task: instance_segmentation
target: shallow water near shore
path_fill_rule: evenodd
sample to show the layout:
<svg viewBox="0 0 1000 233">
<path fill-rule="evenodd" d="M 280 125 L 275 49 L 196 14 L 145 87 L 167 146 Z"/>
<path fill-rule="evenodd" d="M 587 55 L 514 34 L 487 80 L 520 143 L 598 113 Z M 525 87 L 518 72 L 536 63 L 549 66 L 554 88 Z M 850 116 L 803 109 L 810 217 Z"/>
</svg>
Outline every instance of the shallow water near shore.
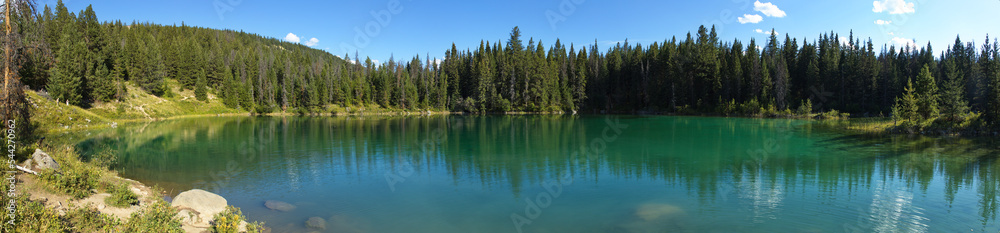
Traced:
<svg viewBox="0 0 1000 233">
<path fill-rule="evenodd" d="M 205 117 L 135 124 L 62 136 L 87 155 L 103 150 L 117 151 L 120 175 L 165 189 L 172 195 L 196 187 L 220 194 L 254 220 L 263 221 L 276 232 L 595 232 L 911 232 L 998 231 L 1000 172 L 996 143 L 982 139 L 911 137 L 907 136 L 861 137 L 826 131 L 804 120 L 653 116 L 609 116 L 525 115 L 519 116 L 317 117 Z M 263 204 L 268 200 L 287 202 L 296 208 L 287 211 L 271 210 Z M 313 216 L 325 220 L 325 228 L 309 228 L 305 222 Z"/>
</svg>

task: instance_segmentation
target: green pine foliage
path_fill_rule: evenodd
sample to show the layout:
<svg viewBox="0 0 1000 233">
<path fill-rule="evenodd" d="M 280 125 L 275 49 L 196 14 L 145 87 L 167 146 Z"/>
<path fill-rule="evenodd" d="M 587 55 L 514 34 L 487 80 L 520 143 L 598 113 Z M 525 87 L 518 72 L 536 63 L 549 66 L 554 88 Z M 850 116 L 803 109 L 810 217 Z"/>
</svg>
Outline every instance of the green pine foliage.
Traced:
<svg viewBox="0 0 1000 233">
<path fill-rule="evenodd" d="M 915 88 L 914 88 L 912 80 L 908 79 L 906 88 L 904 88 L 905 94 L 901 97 L 897 99 L 897 103 L 894 107 L 893 112 L 893 117 L 899 116 L 898 119 L 907 121 L 916 122 L 921 121 L 922 117 L 919 110 L 920 108 Z"/>
<path fill-rule="evenodd" d="M 47 88 L 52 98 L 75 105 L 79 105 L 84 102 L 82 85 L 84 72 L 83 68 L 85 64 L 85 43 L 79 40 L 79 35 L 73 28 L 67 27 L 65 31 L 62 35 L 60 41 L 61 47 L 56 54 L 56 65 L 48 71 L 50 79 Z"/>
<path fill-rule="evenodd" d="M 924 65 L 917 77 L 916 92 L 916 96 L 918 108 L 918 112 L 923 119 L 937 118 L 940 114 L 939 105 L 940 95 L 939 97 L 938 86 L 927 65 Z"/>
<path fill-rule="evenodd" d="M 482 41 L 478 47 L 462 50 L 454 42 L 443 58 L 418 57 L 375 63 L 369 58 L 349 53 L 339 56 L 298 44 L 232 30 L 217 30 L 186 25 L 172 26 L 138 22 L 100 21 L 90 7 L 74 15 L 60 2 L 53 8 L 47 7 L 39 16 L 41 36 L 53 52 L 51 56 L 39 58 L 41 66 L 26 67 L 22 72 L 45 71 L 26 79 L 34 88 L 45 88 L 55 98 L 85 107 L 94 102 L 124 100 L 125 82 L 133 84 L 154 95 L 170 95 L 165 79 L 175 79 L 183 89 L 193 89 L 198 100 L 206 100 L 210 91 L 228 107 L 262 114 L 277 111 L 322 112 L 343 108 L 355 113 L 371 107 L 400 110 L 470 111 L 480 113 L 503 112 L 560 112 L 633 113 L 637 112 L 769 116 L 787 116 L 789 112 L 828 112 L 832 109 L 863 116 L 876 116 L 894 112 L 907 90 L 907 80 L 913 79 L 913 96 L 921 119 L 956 119 L 983 113 L 988 123 L 1000 121 L 1000 87 L 996 40 L 984 43 L 977 55 L 974 44 L 957 41 L 938 58 L 929 44 L 922 47 L 880 46 L 851 34 L 845 38 L 833 32 L 802 40 L 785 35 L 784 42 L 774 33 L 764 43 L 720 40 L 714 27 L 703 26 L 686 35 L 644 45 L 627 41 L 609 46 L 564 44 L 560 39 L 550 44 L 526 36 L 515 26 L 504 41 Z M 806 101 L 813 106 L 809 109 L 800 108 Z"/>
<path fill-rule="evenodd" d="M 198 72 L 194 91 L 196 99 L 200 101 L 206 101 L 208 100 L 207 95 L 207 78 L 205 77 L 205 73 L 204 69 L 199 69 L 199 72 Z"/>
<path fill-rule="evenodd" d="M 949 119 L 955 120 L 969 112 L 969 106 L 968 101 L 965 100 L 965 79 L 959 72 L 953 59 L 948 59 L 944 64 L 942 71 L 943 73 L 943 83 L 940 96 L 940 106 L 942 115 Z"/>
</svg>

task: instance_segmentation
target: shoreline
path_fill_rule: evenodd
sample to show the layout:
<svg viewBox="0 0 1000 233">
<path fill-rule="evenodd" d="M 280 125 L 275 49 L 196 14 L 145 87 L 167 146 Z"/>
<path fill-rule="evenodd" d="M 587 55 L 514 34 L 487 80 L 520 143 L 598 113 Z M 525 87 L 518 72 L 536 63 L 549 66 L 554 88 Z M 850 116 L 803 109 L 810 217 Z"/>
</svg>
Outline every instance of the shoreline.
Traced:
<svg viewBox="0 0 1000 233">
<path fill-rule="evenodd" d="M 798 115 L 774 116 L 769 117 L 759 116 L 728 116 L 717 114 L 687 114 L 665 113 L 623 113 L 598 114 L 587 113 L 574 115 L 617 115 L 640 116 L 665 116 L 710 117 L 752 119 L 779 119 L 806 120 L 816 122 L 831 130 L 835 130 L 848 134 L 875 136 L 908 135 L 897 132 L 890 132 L 896 125 L 890 118 L 880 117 L 867 117 L 861 118 L 824 120 L 818 119 L 821 114 L 811 114 L 807 116 Z M 300 116 L 311 117 L 315 116 L 320 117 L 384 116 L 390 117 L 441 116 L 457 115 L 462 116 L 487 116 L 494 115 L 499 116 L 512 115 L 572 115 L 566 113 L 542 112 L 473 113 L 440 111 L 387 111 L 352 113 L 321 113 L 301 114 L 286 111 L 266 114 L 238 113 L 194 114 L 178 115 L 167 117 L 132 119 L 119 119 L 107 120 L 116 124 L 121 123 L 154 122 L 171 120 L 210 117 L 291 117 Z M 178 190 L 172 195 L 161 190 L 156 189 L 142 182 L 125 177 L 111 169 L 84 162 L 76 156 L 76 162 L 99 168 L 104 170 L 109 179 L 123 180 L 133 184 L 138 190 L 151 190 L 141 196 L 145 199 L 159 199 L 169 203 L 164 194 L 173 197 L 185 190 Z M 43 132 L 43 136 L 54 136 L 65 133 L 99 129 L 112 126 L 105 124 L 97 124 L 87 127 L 75 127 L 71 129 Z M 969 135 L 958 132 L 958 136 L 945 134 L 942 136 L 975 137 L 981 137 L 986 135 Z M 63 142 L 46 146 L 48 148 L 68 147 Z M 45 188 L 41 182 L 33 182 L 37 188 Z M 865 126 L 866 122 L 875 126 L 867 128 L 858 128 Z M 933 136 L 937 135 L 916 134 L 918 135 Z M 885 124 L 893 124 L 890 128 Z M 25 175 L 19 172 L 19 176 Z M 31 177 L 37 180 L 37 177 Z"/>
</svg>

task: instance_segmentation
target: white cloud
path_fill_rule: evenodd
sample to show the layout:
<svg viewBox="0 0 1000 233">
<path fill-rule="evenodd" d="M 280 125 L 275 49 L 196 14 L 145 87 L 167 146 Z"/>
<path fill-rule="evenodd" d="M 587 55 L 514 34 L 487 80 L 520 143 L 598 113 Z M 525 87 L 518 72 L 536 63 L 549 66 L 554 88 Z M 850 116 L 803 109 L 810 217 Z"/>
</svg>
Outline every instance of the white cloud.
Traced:
<svg viewBox="0 0 1000 233">
<path fill-rule="evenodd" d="M 875 21 L 875 24 L 880 25 L 887 25 L 891 23 L 893 21 L 888 21 L 879 19 Z"/>
<path fill-rule="evenodd" d="M 890 43 L 900 48 L 906 47 L 910 47 L 914 49 L 917 47 L 915 41 L 912 39 L 898 37 L 894 37 L 894 38 L 890 40 Z"/>
<path fill-rule="evenodd" d="M 888 32 L 888 35 L 894 35 L 894 32 Z"/>
<path fill-rule="evenodd" d="M 767 35 L 771 35 L 773 30 L 774 29 L 766 31 L 761 29 L 755 29 L 754 32 Z M 779 33 L 775 31 L 774 30 L 774 34 L 778 35 L 781 33 Z"/>
<path fill-rule="evenodd" d="M 786 13 L 778 8 L 778 7 L 770 2 L 764 3 L 758 2 L 760 1 L 755 1 L 754 6 L 754 10 L 762 13 L 767 16 L 780 18 L 786 16 Z"/>
<path fill-rule="evenodd" d="M 440 65 L 443 61 L 443 60 L 435 58 L 433 62 L 435 66 L 440 66 Z"/>
<path fill-rule="evenodd" d="M 613 46 L 617 45 L 618 44 L 622 43 L 625 41 L 618 40 L 616 41 L 600 41 L 599 43 L 606 45 Z"/>
<path fill-rule="evenodd" d="M 763 17 L 757 14 L 752 15 L 748 14 L 744 14 L 742 17 L 738 17 L 738 21 L 742 24 L 751 23 L 755 24 L 761 22 L 763 19 Z"/>
<path fill-rule="evenodd" d="M 880 1 L 873 1 L 873 12 L 879 13 L 887 10 L 889 14 L 894 14 L 915 13 L 914 3 L 910 2 L 906 2 L 903 0 L 884 0 Z"/>
<path fill-rule="evenodd" d="M 372 63 L 377 65 L 380 64 L 382 63 L 380 61 L 376 59 L 372 59 Z"/>
<path fill-rule="evenodd" d="M 303 44 L 311 47 L 317 45 L 319 42 L 320 41 L 316 38 L 312 38 L 310 39 Z"/>
<path fill-rule="evenodd" d="M 295 43 L 299 43 L 300 42 L 300 38 L 296 35 L 292 33 L 289 33 L 285 36 L 284 41 Z"/>
<path fill-rule="evenodd" d="M 842 46 L 849 47 L 851 47 L 850 43 L 852 42 L 846 37 L 840 36 L 838 39 Z"/>
</svg>

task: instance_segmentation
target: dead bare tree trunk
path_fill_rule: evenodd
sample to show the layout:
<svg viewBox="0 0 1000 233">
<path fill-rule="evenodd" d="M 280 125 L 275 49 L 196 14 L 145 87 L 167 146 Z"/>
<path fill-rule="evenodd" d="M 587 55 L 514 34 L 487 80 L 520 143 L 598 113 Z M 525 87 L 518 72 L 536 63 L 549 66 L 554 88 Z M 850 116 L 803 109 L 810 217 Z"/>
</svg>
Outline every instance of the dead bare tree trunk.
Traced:
<svg viewBox="0 0 1000 233">
<path fill-rule="evenodd" d="M 21 35 L 16 34 L 13 27 L 19 25 L 11 23 L 11 14 L 18 16 L 23 20 L 32 20 L 34 8 L 34 2 L 31 0 L 5 0 L 3 5 L 4 11 L 4 38 L 3 42 L 4 46 L 4 61 L 3 66 L 4 78 L 2 91 L 0 91 L 0 116 L 5 126 L 11 123 L 15 123 L 17 134 L 21 140 L 28 140 L 27 136 L 31 135 L 30 118 L 28 104 L 19 75 L 16 69 L 19 65 L 22 58 L 18 57 L 20 48 L 25 48 Z M 9 122 L 13 120 L 16 122 Z"/>
</svg>

